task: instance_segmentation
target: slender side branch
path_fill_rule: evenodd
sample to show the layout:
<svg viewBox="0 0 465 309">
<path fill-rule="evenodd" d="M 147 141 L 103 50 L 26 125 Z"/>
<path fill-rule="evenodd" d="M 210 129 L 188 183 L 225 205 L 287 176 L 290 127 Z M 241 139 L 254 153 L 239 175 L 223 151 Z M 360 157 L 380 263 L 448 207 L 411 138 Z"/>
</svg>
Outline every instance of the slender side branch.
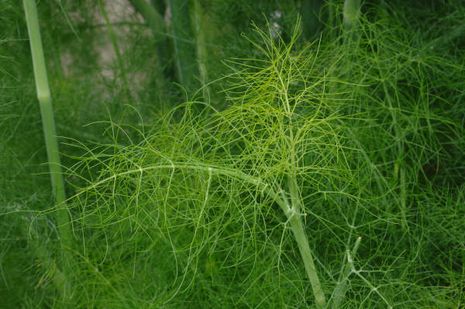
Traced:
<svg viewBox="0 0 465 309">
<path fill-rule="evenodd" d="M 343 267 L 342 272 L 341 270 L 340 276 L 331 297 L 332 301 L 331 306 L 332 309 L 336 309 L 340 308 L 345 297 L 347 290 L 347 286 L 348 280 L 352 272 L 352 265 L 347 262 Z M 345 258 L 349 259 L 349 257 L 354 257 L 356 254 L 360 245 L 361 237 L 358 237 L 353 248 L 351 252 L 347 249 Z"/>
</svg>

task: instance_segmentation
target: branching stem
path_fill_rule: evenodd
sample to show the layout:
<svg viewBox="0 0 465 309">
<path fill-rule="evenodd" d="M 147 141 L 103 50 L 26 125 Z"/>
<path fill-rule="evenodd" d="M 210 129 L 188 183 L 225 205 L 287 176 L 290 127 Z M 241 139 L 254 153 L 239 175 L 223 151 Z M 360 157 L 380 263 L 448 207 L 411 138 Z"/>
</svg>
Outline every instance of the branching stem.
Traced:
<svg viewBox="0 0 465 309">
<path fill-rule="evenodd" d="M 206 172 L 210 175 L 222 175 L 248 183 L 257 187 L 257 189 L 265 193 L 279 205 L 286 217 L 298 246 L 314 295 L 316 304 L 318 308 L 324 308 L 326 305 L 326 301 L 316 269 L 313 258 L 312 250 L 310 248 L 303 224 L 299 208 L 295 202 L 289 202 L 283 189 L 279 187 L 274 188 L 269 184 L 257 177 L 251 176 L 238 170 L 205 164 L 199 163 L 170 162 L 169 164 L 164 164 L 154 165 L 143 168 L 134 169 L 110 176 L 95 183 L 78 194 L 94 189 L 105 183 L 110 182 L 122 176 L 144 172 L 167 169 L 170 170 L 194 170 Z"/>
</svg>

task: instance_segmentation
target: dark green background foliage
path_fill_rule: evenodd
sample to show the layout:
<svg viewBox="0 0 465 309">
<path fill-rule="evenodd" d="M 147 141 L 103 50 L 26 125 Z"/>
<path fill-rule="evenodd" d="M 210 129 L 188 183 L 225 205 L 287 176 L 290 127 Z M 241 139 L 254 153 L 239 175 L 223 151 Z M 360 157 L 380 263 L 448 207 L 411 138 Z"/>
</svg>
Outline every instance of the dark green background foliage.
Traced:
<svg viewBox="0 0 465 309">
<path fill-rule="evenodd" d="M 329 308 L 460 308 L 465 306 L 465 102 L 465 4 L 461 1 L 404 1 L 362 0 L 359 14 L 349 15 L 343 0 L 151 0 L 57 0 L 37 1 L 43 42 L 61 150 L 73 236 L 71 267 L 63 274 L 71 285 L 72 297 L 64 299 L 55 280 L 61 272 L 60 245 L 39 110 L 36 97 L 27 28 L 20 0 L 0 0 L 0 308 L 314 308 L 315 300 L 289 221 L 276 199 L 260 185 L 283 189 L 280 198 L 301 206 L 301 217 Z M 362 237 L 357 252 L 351 253 L 358 237 Z M 343 297 L 337 296 L 337 286 L 343 286 Z"/>
</svg>

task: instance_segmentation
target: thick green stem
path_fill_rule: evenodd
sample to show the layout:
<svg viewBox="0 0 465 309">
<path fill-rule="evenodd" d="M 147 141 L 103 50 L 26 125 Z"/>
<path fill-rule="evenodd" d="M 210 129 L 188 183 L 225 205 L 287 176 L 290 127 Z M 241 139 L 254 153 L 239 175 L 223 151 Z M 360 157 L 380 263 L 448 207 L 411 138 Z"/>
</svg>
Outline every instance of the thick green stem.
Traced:
<svg viewBox="0 0 465 309">
<path fill-rule="evenodd" d="M 321 285 L 316 268 L 314 263 L 312 251 L 310 248 L 301 217 L 300 213 L 291 212 L 289 219 L 289 222 L 296 241 L 298 245 L 301 256 L 304 263 L 305 269 L 311 285 L 313 292 L 316 304 L 318 308 L 325 308 L 326 304 L 326 300 L 325 295 L 322 289 Z"/>
<path fill-rule="evenodd" d="M 147 1 L 143 0 L 130 0 L 130 2 L 133 6 L 143 17 L 152 32 L 155 39 L 160 41 L 164 40 L 166 36 L 165 32 L 165 24 L 162 15 L 151 5 Z"/>
<path fill-rule="evenodd" d="M 141 14 L 151 31 L 155 41 L 156 51 L 154 58 L 154 73 L 157 91 L 159 99 L 163 103 L 168 99 L 166 81 L 163 64 L 167 62 L 168 56 L 167 57 L 168 49 L 168 41 L 166 33 L 166 29 L 164 20 L 161 14 L 156 9 L 156 8 L 144 0 L 129 0 L 137 12 Z"/>
<path fill-rule="evenodd" d="M 343 10 L 343 35 L 344 41 L 346 45 L 352 42 L 356 42 L 358 37 L 357 29 L 357 25 L 359 21 L 360 14 L 361 8 L 361 0 L 345 0 Z M 351 48 L 353 47 L 348 47 Z"/>
<path fill-rule="evenodd" d="M 324 292 L 322 288 L 314 262 L 312 250 L 309 245 L 308 239 L 306 235 L 305 228 L 302 219 L 302 202 L 300 193 L 298 189 L 297 179 L 296 175 L 288 175 L 288 184 L 291 201 L 290 205 L 288 207 L 289 211 L 285 212 L 295 239 L 298 245 L 299 249 L 305 268 L 308 277 L 310 281 L 316 304 L 318 308 L 325 308 L 326 304 L 326 300 Z M 284 195 L 282 199 L 286 200 Z"/>
<path fill-rule="evenodd" d="M 70 260 L 68 251 L 72 246 L 72 234 L 66 201 L 64 183 L 59 154 L 52 103 L 45 62 L 39 26 L 37 10 L 35 0 L 23 0 L 30 41 L 35 81 L 38 100 L 39 101 L 48 160 L 52 188 L 57 210 L 56 217 L 62 250 L 63 268 L 66 277 L 66 270 Z M 65 297 L 69 296 L 68 285 L 64 286 L 57 286 Z"/>
<path fill-rule="evenodd" d="M 207 28 L 205 24 L 206 22 L 206 17 L 203 12 L 201 4 L 199 0 L 193 0 L 193 16 L 192 16 L 194 32 L 195 32 L 196 46 L 198 68 L 201 85 L 203 93 L 203 96 L 205 100 L 209 99 L 210 95 L 208 84 L 208 73 L 206 64 L 208 57 L 206 45 L 206 32 Z"/>
<path fill-rule="evenodd" d="M 191 27 L 189 7 L 189 0 L 167 0 L 167 5 L 171 11 L 171 20 L 170 31 L 173 41 L 175 56 L 175 63 L 176 71 L 179 83 L 183 85 L 187 90 L 191 90 L 196 86 L 197 68 L 197 62 L 193 34 Z"/>
<path fill-rule="evenodd" d="M 343 10 L 343 22 L 345 30 L 348 31 L 352 30 L 358 21 L 360 13 L 361 4 L 361 0 L 345 0 Z"/>
<path fill-rule="evenodd" d="M 301 4 L 301 11 L 303 31 L 304 38 L 308 40 L 314 38 L 320 30 L 321 25 L 319 17 L 321 8 L 323 3 L 323 0 L 303 0 Z"/>
</svg>

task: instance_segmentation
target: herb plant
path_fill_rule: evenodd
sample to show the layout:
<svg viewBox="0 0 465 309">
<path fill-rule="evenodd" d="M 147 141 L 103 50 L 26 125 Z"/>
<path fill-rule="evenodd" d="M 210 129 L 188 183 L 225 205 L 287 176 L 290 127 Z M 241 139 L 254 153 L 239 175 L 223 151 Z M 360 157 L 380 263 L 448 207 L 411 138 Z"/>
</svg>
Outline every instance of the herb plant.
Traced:
<svg viewBox="0 0 465 309">
<path fill-rule="evenodd" d="M 463 306 L 465 205 L 463 167 L 465 143 L 463 95 L 464 59 L 461 51 L 465 6 L 458 1 L 441 2 L 364 0 L 290 1 L 169 0 L 165 1 L 38 1 L 24 0 L 24 9 L 13 0 L 1 2 L 3 30 L 0 34 L 0 110 L 1 136 L 0 219 L 0 297 L 6 308 L 250 308 L 457 308 Z"/>
</svg>

